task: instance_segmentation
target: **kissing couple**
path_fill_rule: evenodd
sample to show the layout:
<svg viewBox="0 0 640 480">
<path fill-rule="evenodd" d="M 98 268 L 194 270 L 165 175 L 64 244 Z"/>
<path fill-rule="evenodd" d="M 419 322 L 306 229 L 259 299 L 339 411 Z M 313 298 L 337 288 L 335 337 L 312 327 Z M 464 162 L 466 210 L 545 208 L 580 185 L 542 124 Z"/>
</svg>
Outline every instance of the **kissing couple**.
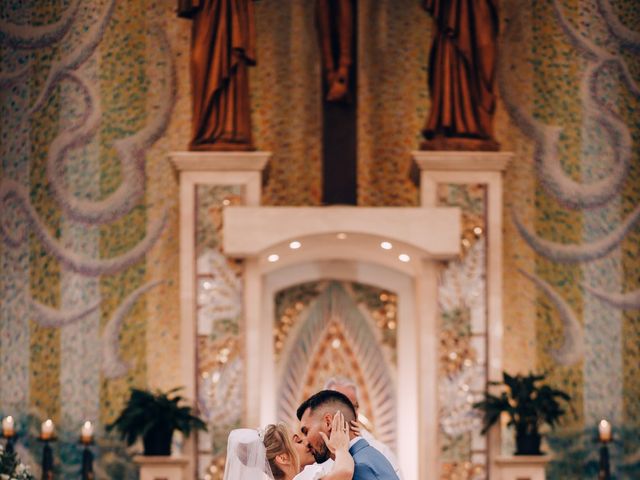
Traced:
<svg viewBox="0 0 640 480">
<path fill-rule="evenodd" d="M 335 390 L 322 390 L 304 401 L 298 408 L 296 414 L 299 421 L 299 433 L 294 433 L 284 424 L 271 424 L 260 430 L 246 429 L 233 430 L 229 435 L 224 480 L 231 480 L 352 480 L 399 480 L 396 470 L 385 456 L 360 435 L 354 404 L 346 395 Z"/>
</svg>

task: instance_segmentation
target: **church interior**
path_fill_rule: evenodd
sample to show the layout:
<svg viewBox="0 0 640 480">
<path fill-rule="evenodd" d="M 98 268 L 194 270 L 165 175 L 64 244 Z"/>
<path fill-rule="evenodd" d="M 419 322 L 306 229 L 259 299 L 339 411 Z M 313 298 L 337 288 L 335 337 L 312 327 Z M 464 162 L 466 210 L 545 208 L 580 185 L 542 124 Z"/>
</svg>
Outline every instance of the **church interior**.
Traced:
<svg viewBox="0 0 640 480">
<path fill-rule="evenodd" d="M 10 475 L 9 450 L 39 479 L 223 480 L 229 431 L 281 422 L 297 430 L 296 407 L 337 377 L 357 390 L 359 423 L 394 452 L 404 480 L 639 479 L 640 475 L 640 11 L 636 0 L 4 0 L 0 6 L 0 414 L 2 425 L 0 473 Z M 142 455 L 142 436 L 130 447 L 113 426 L 133 397 L 132 389 L 164 393 L 174 391 L 207 428 L 170 436 L 171 456 Z M 521 426 L 535 426 L 536 447 L 524 449 Z M 542 387 L 529 397 L 514 394 L 516 382 Z M 528 400 L 533 411 L 516 410 Z"/>
</svg>

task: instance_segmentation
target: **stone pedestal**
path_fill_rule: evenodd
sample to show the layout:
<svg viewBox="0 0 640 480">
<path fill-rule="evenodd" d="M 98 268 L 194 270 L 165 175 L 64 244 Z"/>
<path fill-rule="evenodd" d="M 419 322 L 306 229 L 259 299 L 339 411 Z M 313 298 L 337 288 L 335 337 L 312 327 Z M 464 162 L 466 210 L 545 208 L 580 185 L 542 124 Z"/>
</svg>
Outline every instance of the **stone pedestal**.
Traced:
<svg viewBox="0 0 640 480">
<path fill-rule="evenodd" d="M 188 459 L 183 457 L 165 456 L 136 456 L 133 461 L 140 467 L 140 480 L 183 480 L 187 478 L 185 471 L 188 463 Z"/>
<path fill-rule="evenodd" d="M 496 458 L 494 462 L 495 468 L 495 480 L 545 480 L 545 469 L 551 458 L 549 455 L 544 455 L 528 456 L 520 455 L 518 456 L 500 456 Z"/>
</svg>

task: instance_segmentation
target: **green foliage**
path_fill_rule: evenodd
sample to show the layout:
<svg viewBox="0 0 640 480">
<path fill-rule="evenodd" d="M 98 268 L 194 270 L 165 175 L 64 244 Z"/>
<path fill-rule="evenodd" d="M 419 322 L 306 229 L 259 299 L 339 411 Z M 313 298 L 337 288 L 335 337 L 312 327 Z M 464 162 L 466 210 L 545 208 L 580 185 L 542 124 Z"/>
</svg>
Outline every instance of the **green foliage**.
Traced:
<svg viewBox="0 0 640 480">
<path fill-rule="evenodd" d="M 176 393 L 181 387 L 164 392 L 160 391 L 154 392 L 132 388 L 130 397 L 124 409 L 113 423 L 107 426 L 108 431 L 116 429 L 120 432 L 122 439 L 126 439 L 127 445 L 132 445 L 138 437 L 143 437 L 150 431 L 158 427 L 162 428 L 163 426 L 171 431 L 178 430 L 188 437 L 192 430 L 207 430 L 206 424 L 199 418 L 192 414 L 191 406 L 179 405 L 185 399 Z"/>
<path fill-rule="evenodd" d="M 25 465 L 21 463 L 15 451 L 6 450 L 0 444 L 0 477 L 9 480 L 35 480 L 35 478 L 29 471 Z"/>
<path fill-rule="evenodd" d="M 489 393 L 485 393 L 485 399 L 473 405 L 484 413 L 484 425 L 482 433 L 486 433 L 492 425 L 498 421 L 502 413 L 506 412 L 509 416 L 509 426 L 515 426 L 517 432 L 529 434 L 538 432 L 540 425 L 547 424 L 554 429 L 558 421 L 566 412 L 559 400 L 570 402 L 570 396 L 562 390 L 555 389 L 545 384 L 538 384 L 545 379 L 546 375 L 537 375 L 530 373 L 525 376 L 520 375 L 512 376 L 503 371 L 503 382 L 492 382 L 493 385 L 504 385 L 508 388 L 508 392 L 503 392 L 498 396 Z"/>
</svg>

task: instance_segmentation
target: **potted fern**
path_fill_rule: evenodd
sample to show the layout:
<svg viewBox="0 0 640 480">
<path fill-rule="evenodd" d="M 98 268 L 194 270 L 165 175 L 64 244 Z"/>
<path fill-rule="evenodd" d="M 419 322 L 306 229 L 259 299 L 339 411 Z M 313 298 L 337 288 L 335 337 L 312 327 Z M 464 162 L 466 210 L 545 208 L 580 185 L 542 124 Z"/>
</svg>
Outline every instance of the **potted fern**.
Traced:
<svg viewBox="0 0 640 480">
<path fill-rule="evenodd" d="M 139 389 L 131 388 L 130 398 L 117 419 L 111 424 L 107 426 L 108 430 L 116 429 L 120 432 L 122 440 L 126 439 L 127 445 L 132 445 L 138 437 L 143 437 L 144 455 L 170 455 L 173 432 L 178 430 L 188 437 L 192 430 L 207 430 L 205 423 L 199 418 L 193 414 L 190 406 L 179 404 L 185 399 L 175 393 L 182 388 L 177 388 L 164 392 L 160 391 L 154 392 Z"/>
<path fill-rule="evenodd" d="M 544 423 L 554 428 L 558 421 L 566 412 L 561 403 L 570 401 L 570 396 L 563 391 L 540 383 L 546 378 L 546 374 L 536 375 L 530 372 L 527 376 L 520 375 L 512 376 L 503 371 L 503 382 L 490 382 L 494 385 L 505 385 L 509 392 L 503 392 L 498 396 L 485 392 L 485 399 L 473 405 L 483 412 L 484 424 L 482 434 L 486 433 L 499 419 L 503 412 L 509 415 L 509 426 L 514 426 L 516 433 L 516 455 L 541 455 L 540 446 L 541 441 L 540 428 Z"/>
</svg>

